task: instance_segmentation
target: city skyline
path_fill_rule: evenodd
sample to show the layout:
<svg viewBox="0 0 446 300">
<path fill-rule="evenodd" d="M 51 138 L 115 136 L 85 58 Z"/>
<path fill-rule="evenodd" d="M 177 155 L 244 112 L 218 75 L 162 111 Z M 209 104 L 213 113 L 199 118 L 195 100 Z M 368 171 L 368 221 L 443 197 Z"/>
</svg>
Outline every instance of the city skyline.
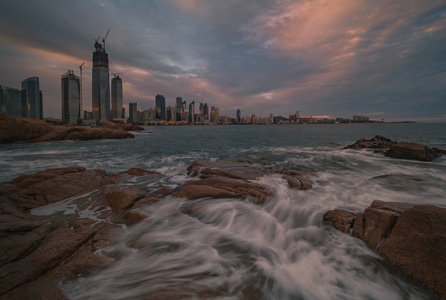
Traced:
<svg viewBox="0 0 446 300">
<path fill-rule="evenodd" d="M 84 61 L 82 110 L 91 111 L 92 79 L 91 46 L 93 40 L 107 38 L 107 51 L 110 55 L 110 74 L 121 73 L 124 91 L 123 102 L 126 111 L 130 102 L 138 102 L 141 108 L 152 106 L 155 95 L 162 94 L 170 105 L 175 105 L 175 97 L 219 106 L 221 115 L 236 116 L 237 108 L 247 114 L 266 116 L 270 114 L 286 116 L 296 110 L 305 115 L 326 115 L 344 117 L 362 114 L 373 119 L 431 121 L 446 121 L 444 78 L 446 74 L 446 5 L 440 1 L 387 1 L 381 2 L 348 0 L 340 4 L 324 0 L 310 1 L 272 1 L 214 2 L 190 0 L 120 2 L 112 0 L 94 1 L 86 5 L 81 2 L 63 3 L 52 1 L 41 3 L 32 1 L 23 6 L 13 0 L 4 0 L 0 5 L 1 44 L 0 49 L 0 84 L 19 89 L 18 83 L 24 78 L 35 76 L 40 78 L 40 88 L 44 95 L 43 116 L 60 118 L 60 77 L 64 70 L 76 70 Z"/>
</svg>

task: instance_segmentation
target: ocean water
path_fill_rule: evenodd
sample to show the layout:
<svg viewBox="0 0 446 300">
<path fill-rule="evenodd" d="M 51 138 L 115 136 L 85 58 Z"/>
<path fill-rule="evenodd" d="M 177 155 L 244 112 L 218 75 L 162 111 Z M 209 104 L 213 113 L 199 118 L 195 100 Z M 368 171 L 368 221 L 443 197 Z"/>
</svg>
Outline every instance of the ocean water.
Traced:
<svg viewBox="0 0 446 300">
<path fill-rule="evenodd" d="M 170 197 L 145 209 L 151 215 L 146 221 L 125 231 L 120 238 L 120 242 L 100 251 L 116 257 L 115 263 L 79 280 L 61 283 L 61 287 L 71 299 L 430 299 L 425 291 L 411 284 L 407 279 L 391 273 L 381 259 L 360 241 L 323 224 L 322 217 L 327 210 L 338 208 L 362 210 L 376 200 L 429 204 L 446 207 L 446 156 L 430 162 L 391 159 L 377 153 L 342 149 L 362 137 L 370 138 L 378 134 L 394 140 L 416 142 L 446 150 L 446 124 L 398 123 L 373 124 L 238 126 L 148 126 L 144 132 L 135 132 L 135 139 L 74 142 L 70 141 L 29 144 L 2 145 L 0 149 L 0 182 L 11 180 L 19 175 L 56 167 L 75 165 L 92 169 L 99 168 L 111 173 L 123 171 L 132 167 L 139 167 L 160 172 L 166 176 L 156 182 L 137 182 L 146 186 L 148 191 L 162 185 L 175 189 L 187 180 L 186 168 L 195 160 L 210 161 L 233 157 L 244 157 L 263 161 L 267 166 L 280 165 L 293 169 L 314 171 L 313 189 L 305 191 L 291 190 L 280 176 L 261 177 L 256 181 L 275 190 L 275 196 L 261 206 L 235 199 L 202 199 L 191 201 Z M 374 178 L 382 175 L 396 175 L 390 179 Z M 200 210 L 189 209 L 192 205 Z"/>
</svg>

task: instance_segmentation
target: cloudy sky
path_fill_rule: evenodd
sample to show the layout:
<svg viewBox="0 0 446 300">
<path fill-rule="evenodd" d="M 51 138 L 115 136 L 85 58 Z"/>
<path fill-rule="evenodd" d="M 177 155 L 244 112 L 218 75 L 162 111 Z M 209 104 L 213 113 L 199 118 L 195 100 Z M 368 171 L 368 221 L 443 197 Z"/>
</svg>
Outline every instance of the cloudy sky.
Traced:
<svg viewBox="0 0 446 300">
<path fill-rule="evenodd" d="M 388 120 L 446 121 L 446 1 L 429 0 L 190 0 L 77 0 L 1 0 L 0 8 L 0 84 L 20 89 L 22 79 L 38 75 L 44 96 L 44 117 L 61 117 L 60 77 L 69 68 L 79 75 L 79 67 L 83 62 L 83 109 L 91 109 L 92 52 L 95 39 L 104 37 L 110 28 L 105 47 L 110 59 L 110 73 L 122 73 L 125 107 L 130 102 L 137 102 L 139 110 L 154 107 L 156 94 L 165 95 L 167 105 L 173 105 L 176 97 L 180 96 L 189 103 L 193 101 L 219 107 L 221 115 L 234 116 L 239 107 L 244 115 L 289 115 L 299 109 L 301 115 L 351 117 L 356 114 Z"/>
</svg>

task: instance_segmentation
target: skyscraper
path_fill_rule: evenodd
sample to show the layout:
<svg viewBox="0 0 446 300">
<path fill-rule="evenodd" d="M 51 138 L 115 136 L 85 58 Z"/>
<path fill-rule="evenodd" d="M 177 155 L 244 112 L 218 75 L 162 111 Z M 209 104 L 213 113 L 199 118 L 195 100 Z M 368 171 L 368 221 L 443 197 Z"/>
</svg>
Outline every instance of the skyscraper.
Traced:
<svg viewBox="0 0 446 300">
<path fill-rule="evenodd" d="M 133 123 L 137 123 L 138 119 L 137 103 L 135 102 L 133 103 L 129 103 L 129 122 Z"/>
<path fill-rule="evenodd" d="M 111 84 L 111 92 L 112 104 L 111 117 L 114 119 L 124 119 L 123 110 L 123 98 L 122 81 L 118 74 L 117 76 L 116 76 L 112 79 Z"/>
<path fill-rule="evenodd" d="M 11 88 L 6 86 L 0 86 L 0 112 L 5 113 L 11 116 L 18 117 L 22 117 L 22 93 L 20 89 Z"/>
<path fill-rule="evenodd" d="M 189 105 L 189 120 L 188 120 L 190 124 L 194 124 L 195 122 L 195 110 L 194 112 L 195 105 L 193 100 Z"/>
<path fill-rule="evenodd" d="M 40 90 L 39 79 L 38 77 L 31 77 L 22 81 L 22 116 L 25 117 L 41 119 L 43 118 L 42 113 L 42 94 Z"/>
<path fill-rule="evenodd" d="M 156 95 L 156 119 L 165 120 L 166 120 L 166 114 L 165 101 L 165 97 L 162 95 Z"/>
<path fill-rule="evenodd" d="M 204 106 L 204 110 L 203 112 L 204 116 L 204 120 L 209 120 L 209 108 L 207 103 L 205 103 Z"/>
<path fill-rule="evenodd" d="M 94 45 L 96 50 L 93 53 L 93 63 L 92 86 L 92 108 L 93 118 L 101 122 L 108 120 L 110 120 L 110 97 L 109 64 L 108 55 L 105 50 L 105 48 L 96 40 Z"/>
<path fill-rule="evenodd" d="M 177 121 L 181 121 L 182 117 L 182 101 L 183 103 L 182 97 L 178 97 L 176 98 L 175 111 L 175 120 Z"/>
<path fill-rule="evenodd" d="M 236 122 L 239 123 L 241 122 L 241 110 L 239 109 L 237 109 L 236 114 Z"/>
<path fill-rule="evenodd" d="M 80 79 L 78 75 L 77 77 L 71 69 L 61 76 L 61 90 L 62 112 L 62 123 L 67 124 L 76 124 L 80 121 L 81 117 L 80 112 Z"/>
</svg>

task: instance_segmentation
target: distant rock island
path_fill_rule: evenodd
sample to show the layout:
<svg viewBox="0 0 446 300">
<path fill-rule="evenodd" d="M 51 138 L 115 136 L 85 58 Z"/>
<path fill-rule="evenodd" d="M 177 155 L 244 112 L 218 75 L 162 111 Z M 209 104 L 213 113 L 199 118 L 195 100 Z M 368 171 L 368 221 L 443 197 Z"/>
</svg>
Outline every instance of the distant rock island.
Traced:
<svg viewBox="0 0 446 300">
<path fill-rule="evenodd" d="M 93 128 L 81 126 L 59 126 L 51 125 L 42 120 L 27 118 L 20 118 L 12 117 L 0 112 L 0 144 L 15 143 L 40 142 L 50 141 L 71 140 L 113 139 L 132 138 L 135 136 L 127 131 L 143 130 L 143 128 L 132 124 L 116 124 L 109 122 L 104 122 L 101 127 Z"/>
</svg>

